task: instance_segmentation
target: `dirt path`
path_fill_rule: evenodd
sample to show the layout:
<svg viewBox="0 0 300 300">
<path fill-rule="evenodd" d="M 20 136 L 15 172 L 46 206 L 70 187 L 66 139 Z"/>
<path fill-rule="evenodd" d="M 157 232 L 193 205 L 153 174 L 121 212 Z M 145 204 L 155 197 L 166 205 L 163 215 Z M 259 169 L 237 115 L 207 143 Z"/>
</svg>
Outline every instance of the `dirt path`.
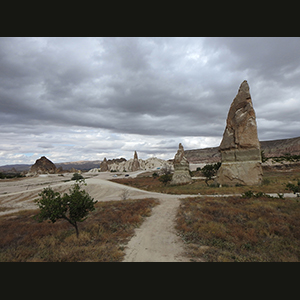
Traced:
<svg viewBox="0 0 300 300">
<path fill-rule="evenodd" d="M 184 245 L 180 238 L 176 235 L 175 226 L 175 220 L 177 209 L 180 203 L 179 199 L 171 196 L 160 198 L 160 204 L 153 208 L 152 215 L 144 221 L 140 228 L 136 229 L 135 235 L 129 242 L 125 250 L 125 255 L 124 262 L 186 262 L 190 260 L 184 256 Z"/>
</svg>

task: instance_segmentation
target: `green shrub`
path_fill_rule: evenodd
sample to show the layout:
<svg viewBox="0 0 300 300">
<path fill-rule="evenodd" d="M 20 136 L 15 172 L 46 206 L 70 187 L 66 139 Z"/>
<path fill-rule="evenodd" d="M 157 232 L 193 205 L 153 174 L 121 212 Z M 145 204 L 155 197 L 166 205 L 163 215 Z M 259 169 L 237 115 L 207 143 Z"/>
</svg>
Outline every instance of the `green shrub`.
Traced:
<svg viewBox="0 0 300 300">
<path fill-rule="evenodd" d="M 168 174 L 160 176 L 158 180 L 165 184 L 165 185 L 170 181 L 172 180 L 172 174 Z"/>
<path fill-rule="evenodd" d="M 70 179 L 73 180 L 79 180 L 84 179 L 82 175 L 78 173 L 74 173 L 72 178 Z"/>
<path fill-rule="evenodd" d="M 297 185 L 291 184 L 293 183 L 288 183 L 286 186 L 286 190 L 292 191 L 295 194 L 297 194 L 297 197 L 300 197 L 300 180 L 298 180 Z"/>
</svg>

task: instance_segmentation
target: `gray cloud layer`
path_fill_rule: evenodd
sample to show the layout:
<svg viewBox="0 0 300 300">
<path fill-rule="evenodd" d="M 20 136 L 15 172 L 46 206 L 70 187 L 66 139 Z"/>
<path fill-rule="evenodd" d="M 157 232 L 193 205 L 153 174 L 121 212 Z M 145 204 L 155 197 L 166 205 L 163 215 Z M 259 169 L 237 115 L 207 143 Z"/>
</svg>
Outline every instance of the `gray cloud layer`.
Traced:
<svg viewBox="0 0 300 300">
<path fill-rule="evenodd" d="M 74 159 L 83 159 L 112 154 L 119 156 L 137 147 L 146 155 L 163 153 L 172 157 L 178 141 L 185 139 L 188 147 L 216 146 L 222 137 L 228 110 L 240 84 L 244 79 L 248 81 L 257 117 L 259 136 L 261 140 L 299 136 L 300 78 L 300 38 L 121 38 L 0 38 L 0 102 L 1 146 L 0 151 L 2 163 L 28 160 L 26 153 L 42 154 L 46 150 L 58 159 L 65 159 L 61 151 L 72 152 Z M 76 138 L 71 130 L 77 130 Z"/>
</svg>

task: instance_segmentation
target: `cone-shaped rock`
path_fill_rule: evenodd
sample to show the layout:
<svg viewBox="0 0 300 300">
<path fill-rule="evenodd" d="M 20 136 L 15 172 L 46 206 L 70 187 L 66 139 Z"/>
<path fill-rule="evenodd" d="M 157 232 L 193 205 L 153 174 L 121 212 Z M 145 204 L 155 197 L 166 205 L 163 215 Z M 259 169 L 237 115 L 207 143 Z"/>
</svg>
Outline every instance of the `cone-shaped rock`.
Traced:
<svg viewBox="0 0 300 300">
<path fill-rule="evenodd" d="M 56 173 L 56 168 L 55 164 L 44 156 L 43 156 L 39 159 L 37 159 L 34 165 L 32 165 L 29 172 L 35 174 L 43 174 L 47 173 L 52 174 Z"/>
<path fill-rule="evenodd" d="M 246 185 L 257 185 L 261 184 L 262 178 L 261 156 L 259 139 L 258 141 L 256 118 L 251 98 L 247 81 L 243 81 L 235 98 L 232 103 L 228 114 L 226 127 L 223 136 L 219 151 L 220 151 L 222 164 L 217 174 L 217 183 L 231 185 L 239 184 Z"/>
<path fill-rule="evenodd" d="M 184 153 L 184 149 L 181 143 L 180 142 L 179 147 L 179 148 L 174 158 L 173 164 L 174 166 L 174 173 L 172 178 L 171 185 L 183 184 L 188 183 L 192 181 L 192 179 L 189 173 L 189 163 L 187 159 L 185 158 Z"/>
<path fill-rule="evenodd" d="M 102 162 L 101 161 L 100 168 L 100 172 L 104 172 L 109 171 L 110 167 L 109 169 L 108 163 L 106 158 L 106 156 Z"/>
<path fill-rule="evenodd" d="M 140 164 L 138 158 L 137 152 L 135 150 L 133 162 L 131 167 L 131 171 L 136 171 L 140 169 Z"/>
</svg>

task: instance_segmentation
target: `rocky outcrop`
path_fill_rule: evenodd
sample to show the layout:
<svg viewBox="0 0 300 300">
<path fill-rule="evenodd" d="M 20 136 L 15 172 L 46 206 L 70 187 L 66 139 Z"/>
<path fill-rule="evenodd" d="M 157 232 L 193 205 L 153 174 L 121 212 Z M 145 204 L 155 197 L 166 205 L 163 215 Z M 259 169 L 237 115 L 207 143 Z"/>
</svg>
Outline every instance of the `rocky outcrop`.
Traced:
<svg viewBox="0 0 300 300">
<path fill-rule="evenodd" d="M 137 152 L 135 150 L 134 157 L 132 164 L 130 168 L 130 171 L 136 171 L 140 170 L 140 164 L 138 158 Z"/>
<path fill-rule="evenodd" d="M 109 166 L 108 165 L 106 157 L 105 157 L 103 161 L 101 162 L 100 167 L 100 172 L 105 172 L 110 170 Z"/>
<path fill-rule="evenodd" d="M 164 167 L 168 167 L 172 169 L 173 167 L 172 163 L 155 157 L 152 157 L 145 160 L 141 159 L 138 159 L 140 167 L 140 170 L 151 171 L 149 170 L 158 171 Z M 120 161 L 116 160 L 112 160 L 115 161 L 111 164 L 110 165 L 110 160 L 108 160 L 108 164 L 111 172 L 127 172 L 131 170 L 133 162 L 133 159 L 126 161 L 126 159 L 121 159 Z M 94 173 L 99 172 L 100 169 L 96 168 L 94 168 L 89 171 L 89 172 Z"/>
<path fill-rule="evenodd" d="M 235 98 L 232 103 L 228 114 L 226 127 L 224 132 L 222 141 L 219 148 L 221 155 L 221 160 L 222 164 L 217 174 L 217 183 L 223 185 L 223 184 L 232 185 L 239 184 L 252 186 L 261 184 L 262 178 L 261 156 L 260 145 L 257 134 L 257 130 L 256 117 L 251 98 L 247 81 L 243 81 Z"/>
<path fill-rule="evenodd" d="M 179 147 L 179 148 L 174 158 L 173 164 L 174 166 L 174 172 L 171 183 L 169 184 L 173 185 L 191 183 L 192 179 L 189 173 L 189 163 L 185 156 L 184 155 L 184 149 L 181 143 L 180 142 Z"/>
<path fill-rule="evenodd" d="M 30 169 L 29 173 L 34 174 L 55 174 L 57 170 L 55 164 L 44 156 L 40 157 L 42 158 L 36 160 L 35 164 L 32 165 Z"/>
</svg>

